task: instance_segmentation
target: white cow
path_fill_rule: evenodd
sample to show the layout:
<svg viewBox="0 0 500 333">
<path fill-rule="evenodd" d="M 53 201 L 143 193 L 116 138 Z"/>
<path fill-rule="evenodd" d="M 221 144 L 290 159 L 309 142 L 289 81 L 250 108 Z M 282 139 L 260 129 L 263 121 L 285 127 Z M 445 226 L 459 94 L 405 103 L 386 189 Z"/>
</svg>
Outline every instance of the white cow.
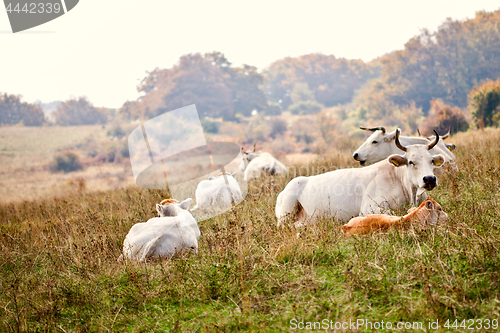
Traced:
<svg viewBox="0 0 500 333">
<path fill-rule="evenodd" d="M 247 181 L 258 178 L 262 176 L 271 175 L 285 175 L 288 171 L 285 165 L 280 162 L 269 153 L 256 153 L 254 144 L 254 150 L 245 152 L 243 148 L 241 148 L 243 157 L 243 159 L 239 167 L 241 171 L 244 171 L 244 180 Z"/>
<path fill-rule="evenodd" d="M 181 253 L 187 250 L 197 252 L 198 244 L 198 240 L 200 236 L 200 232 L 196 222 L 192 215 L 187 211 L 193 200 L 189 198 L 180 203 L 174 199 L 167 199 L 156 205 L 157 211 L 160 217 L 150 219 L 146 222 L 134 224 L 124 240 L 123 253 L 118 260 L 131 259 L 140 261 L 144 261 L 150 259 L 167 258 L 172 256 L 176 253 Z"/>
<path fill-rule="evenodd" d="M 386 160 L 374 164 L 365 168 L 342 169 L 310 177 L 298 177 L 293 179 L 278 196 L 276 207 L 276 215 L 278 219 L 278 225 L 290 217 L 298 219 L 296 226 L 300 226 L 313 221 L 319 216 L 332 217 L 345 223 L 354 216 L 365 215 L 398 209 L 404 204 L 408 203 L 415 207 L 427 198 L 424 190 L 431 190 L 437 186 L 437 179 L 434 174 L 434 167 L 445 163 L 442 155 L 433 155 L 429 152 L 439 141 L 439 135 L 433 143 L 423 145 L 419 144 L 403 147 L 399 141 L 400 130 L 396 129 L 395 141 L 397 147 L 405 152 L 404 156 L 392 155 Z"/>
<path fill-rule="evenodd" d="M 354 159 L 360 162 L 361 165 L 372 164 L 384 160 L 394 154 L 399 154 L 402 152 L 393 143 L 396 135 L 396 131 L 389 133 L 387 133 L 384 127 L 379 127 L 369 128 L 359 127 L 364 130 L 372 131 L 373 133 L 353 154 Z M 439 154 L 443 155 L 445 162 L 449 164 L 453 170 L 458 171 L 458 167 L 456 166 L 455 157 L 451 151 L 452 149 L 445 144 L 443 140 L 439 140 L 438 144 L 434 146 L 430 152 L 432 154 Z M 435 139 L 435 137 L 426 138 L 420 137 L 410 137 L 402 136 L 399 138 L 402 145 L 409 145 L 422 144 L 427 145 Z M 446 138 L 448 134 L 444 136 Z M 449 145 L 453 147 L 455 145 Z"/>
<path fill-rule="evenodd" d="M 231 174 L 227 173 L 222 173 L 214 177 L 211 177 L 207 180 L 201 181 L 198 185 L 195 193 L 196 197 L 196 206 L 191 210 L 195 210 L 199 208 L 207 210 L 213 209 L 222 210 L 226 210 L 232 207 L 232 203 L 237 204 L 243 200 L 241 189 L 236 179 L 236 173 Z"/>
</svg>

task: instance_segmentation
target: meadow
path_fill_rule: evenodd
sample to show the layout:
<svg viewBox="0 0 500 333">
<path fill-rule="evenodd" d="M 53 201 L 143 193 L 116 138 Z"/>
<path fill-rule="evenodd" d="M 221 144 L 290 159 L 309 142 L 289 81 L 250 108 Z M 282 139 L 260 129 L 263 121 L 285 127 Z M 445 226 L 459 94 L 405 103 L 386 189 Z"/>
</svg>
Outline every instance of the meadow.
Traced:
<svg viewBox="0 0 500 333">
<path fill-rule="evenodd" d="M 84 162 L 90 147 L 98 151 L 103 149 L 103 146 L 111 145 L 110 137 L 106 134 L 111 126 L 92 125 L 90 126 L 73 126 L 69 127 L 61 126 L 27 127 L 20 126 L 0 127 L 0 202 L 17 202 L 24 199 L 35 200 L 39 198 L 56 197 L 79 191 L 79 180 L 83 178 L 85 182 L 85 188 L 96 190 L 106 190 L 118 188 L 133 184 L 133 179 L 130 169 L 130 163 L 116 164 L 106 164 L 92 163 L 81 170 L 69 173 L 57 172 L 50 172 L 49 167 L 56 154 L 66 149 L 75 150 Z"/>
<path fill-rule="evenodd" d="M 144 221 L 156 215 L 154 205 L 166 197 L 163 191 L 141 189 L 135 186 L 106 191 L 72 192 L 60 197 L 0 203 L 0 331 L 34 331 L 121 331 L 132 332 L 155 331 L 201 332 L 258 331 L 283 331 L 300 322 L 346 322 L 353 321 L 422 323 L 422 330 L 417 326 L 401 331 L 463 331 L 462 319 L 472 320 L 475 331 L 496 331 L 486 327 L 485 320 L 500 319 L 500 129 L 487 129 L 458 134 L 447 140 L 456 144 L 455 154 L 460 171 L 439 176 L 439 187 L 428 194 L 441 204 L 450 217 L 449 222 L 431 228 L 347 238 L 342 235 L 339 223 L 326 219 L 300 230 L 289 226 L 277 229 L 274 211 L 276 196 L 291 178 L 268 178 L 250 185 L 248 197 L 231 211 L 199 223 L 201 234 L 198 254 L 190 253 L 167 260 L 147 263 L 117 262 L 125 236 L 133 224 Z M 341 167 L 358 167 L 350 157 L 356 146 L 352 144 L 340 150 L 333 149 L 306 165 L 295 165 L 300 174 L 313 174 L 322 169 L 332 170 Z M 365 325 L 355 329 L 345 328 L 336 331 L 373 331 Z M 434 330 L 428 329 L 429 323 L 437 320 L 439 327 Z M 450 328 L 443 327 L 449 319 Z"/>
</svg>

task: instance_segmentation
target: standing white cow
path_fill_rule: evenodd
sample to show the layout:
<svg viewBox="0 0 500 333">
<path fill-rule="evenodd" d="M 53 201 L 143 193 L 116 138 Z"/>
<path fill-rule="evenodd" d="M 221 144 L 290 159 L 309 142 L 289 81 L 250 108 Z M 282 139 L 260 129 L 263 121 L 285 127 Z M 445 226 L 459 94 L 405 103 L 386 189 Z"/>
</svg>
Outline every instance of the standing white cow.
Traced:
<svg viewBox="0 0 500 333">
<path fill-rule="evenodd" d="M 198 185 L 195 193 L 196 197 L 196 206 L 191 210 L 195 210 L 199 208 L 207 210 L 214 209 L 221 211 L 224 211 L 232 207 L 232 203 L 237 204 L 243 200 L 243 196 L 239 184 L 236 179 L 236 173 L 231 174 L 227 173 L 222 173 L 214 177 L 211 177 L 207 180 L 201 181 Z"/>
<path fill-rule="evenodd" d="M 398 148 L 405 152 L 404 156 L 394 155 L 385 160 L 364 168 L 343 169 L 309 177 L 298 177 L 293 179 L 278 196 L 276 207 L 276 215 L 278 219 L 278 225 L 289 217 L 298 219 L 296 226 L 300 226 L 312 221 L 321 216 L 332 217 L 345 223 L 353 216 L 365 215 L 398 209 L 404 204 L 408 203 L 415 207 L 427 198 L 424 190 L 431 190 L 437 186 L 437 179 L 434 174 L 434 167 L 443 164 L 445 158 L 441 155 L 432 155 L 430 152 L 440 140 L 437 134 L 434 142 L 424 145 L 420 144 L 403 147 L 399 141 L 400 130 L 396 129 L 395 143 Z"/>
<path fill-rule="evenodd" d="M 243 159 L 239 167 L 241 171 L 244 171 L 244 180 L 247 181 L 258 178 L 262 176 L 271 175 L 285 175 L 288 171 L 285 165 L 280 162 L 269 153 L 260 153 L 255 152 L 255 144 L 253 151 L 244 151 L 243 147 L 241 148 Z"/>
<path fill-rule="evenodd" d="M 384 127 L 380 127 L 368 128 L 360 127 L 361 129 L 374 132 L 366 140 L 353 154 L 354 159 L 360 162 L 361 165 L 372 164 L 383 160 L 394 154 L 401 154 L 400 150 L 393 143 L 396 135 L 396 131 L 388 133 Z M 430 152 L 432 154 L 439 154 L 443 155 L 445 163 L 449 163 L 449 164 L 453 170 L 458 171 L 458 167 L 456 166 L 455 157 L 448 146 L 444 142 L 443 140 L 439 140 L 438 144 L 434 146 Z M 428 139 L 421 137 L 412 137 L 400 136 L 400 141 L 402 145 L 409 145 L 422 144 L 426 145 L 435 140 L 435 136 Z"/>
<path fill-rule="evenodd" d="M 136 224 L 131 228 L 124 241 L 123 248 L 123 252 L 119 259 L 131 259 L 140 261 L 144 261 L 150 259 L 167 258 L 172 256 L 176 253 L 181 253 L 185 251 L 197 251 L 200 231 L 194 218 L 187 210 L 193 201 L 189 198 L 180 203 L 174 199 L 167 199 L 156 205 L 157 211 L 160 217 L 150 219 L 146 222 Z"/>
</svg>

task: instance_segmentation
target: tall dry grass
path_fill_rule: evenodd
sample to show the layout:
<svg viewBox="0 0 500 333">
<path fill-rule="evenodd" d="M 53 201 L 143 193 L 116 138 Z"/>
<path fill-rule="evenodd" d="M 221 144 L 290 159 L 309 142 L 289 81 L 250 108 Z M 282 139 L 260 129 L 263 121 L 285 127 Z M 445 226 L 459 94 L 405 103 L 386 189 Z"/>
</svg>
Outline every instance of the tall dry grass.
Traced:
<svg viewBox="0 0 500 333">
<path fill-rule="evenodd" d="M 162 191 L 144 190 L 133 187 L 115 191 L 75 194 L 63 198 L 0 204 L 0 331 L 7 331 L 232 331 L 237 330 L 260 331 L 290 329 L 290 320 L 316 321 L 327 319 L 335 321 L 364 318 L 373 321 L 417 321 L 440 320 L 441 328 L 446 319 L 500 318 L 500 255 L 499 190 L 500 130 L 487 129 L 455 136 L 448 140 L 457 144 L 458 173 L 441 176 L 439 187 L 429 194 L 441 204 L 451 217 L 449 222 L 432 229 L 418 229 L 411 233 L 397 232 L 345 239 L 339 231 L 340 225 L 329 219 L 300 230 L 289 227 L 277 229 L 274 213 L 276 196 L 289 179 L 267 179 L 250 187 L 250 195 L 235 210 L 200 223 L 201 235 L 198 254 L 188 254 L 166 261 L 141 264 L 115 261 L 121 252 L 123 239 L 132 225 L 155 216 L 154 204 L 164 198 Z M 317 166 L 325 166 L 327 170 L 354 165 L 348 151 L 327 154 L 317 162 L 301 169 L 300 174 L 317 172 Z"/>
</svg>

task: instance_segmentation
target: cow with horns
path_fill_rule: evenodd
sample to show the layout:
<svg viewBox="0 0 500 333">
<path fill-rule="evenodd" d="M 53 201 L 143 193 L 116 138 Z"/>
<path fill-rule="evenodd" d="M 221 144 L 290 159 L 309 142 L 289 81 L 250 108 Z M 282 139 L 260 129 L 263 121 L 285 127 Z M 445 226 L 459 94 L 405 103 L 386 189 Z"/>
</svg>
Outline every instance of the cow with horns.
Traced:
<svg viewBox="0 0 500 333">
<path fill-rule="evenodd" d="M 269 153 L 265 152 L 264 153 L 256 152 L 256 144 L 254 144 L 253 151 L 244 151 L 243 146 L 241 149 L 243 159 L 239 167 L 241 171 L 244 171 L 244 180 L 247 181 L 258 178 L 262 176 L 277 175 L 283 175 L 287 173 L 287 169 L 285 165 L 280 162 Z"/>
<path fill-rule="evenodd" d="M 387 159 L 364 168 L 341 169 L 318 175 L 307 177 L 298 177 L 289 182 L 285 188 L 278 196 L 275 210 L 278 221 L 278 225 L 290 218 L 296 221 L 296 227 L 312 222 L 319 217 L 333 217 L 340 222 L 346 222 L 354 216 L 365 215 L 399 209 L 402 205 L 409 204 L 413 206 L 418 205 L 427 198 L 425 191 L 434 189 L 437 185 L 437 179 L 434 174 L 434 167 L 438 167 L 444 163 L 444 157 L 440 154 L 432 156 L 431 151 L 439 143 L 439 136 L 436 131 L 435 140 L 428 144 L 420 144 L 405 146 L 400 143 L 399 138 L 400 130 L 396 129 L 395 144 L 405 154 L 402 156 L 398 154 L 392 155 Z"/>
<path fill-rule="evenodd" d="M 385 159 L 394 154 L 401 154 L 397 146 L 393 143 L 396 136 L 396 130 L 388 133 L 384 127 L 376 127 L 370 128 L 360 127 L 360 129 L 373 132 L 366 140 L 353 154 L 353 158 L 358 161 L 362 165 L 375 163 Z M 441 154 L 445 158 L 444 163 L 449 164 L 452 169 L 457 171 L 458 167 L 456 166 L 455 157 L 450 148 L 455 146 L 445 144 L 443 140 L 439 140 L 438 144 L 433 147 L 431 154 Z M 436 139 L 434 137 L 427 138 L 421 137 L 413 137 L 399 136 L 400 143 L 404 145 L 428 144 Z M 449 137 L 449 133 L 440 138 L 442 139 Z"/>
</svg>

